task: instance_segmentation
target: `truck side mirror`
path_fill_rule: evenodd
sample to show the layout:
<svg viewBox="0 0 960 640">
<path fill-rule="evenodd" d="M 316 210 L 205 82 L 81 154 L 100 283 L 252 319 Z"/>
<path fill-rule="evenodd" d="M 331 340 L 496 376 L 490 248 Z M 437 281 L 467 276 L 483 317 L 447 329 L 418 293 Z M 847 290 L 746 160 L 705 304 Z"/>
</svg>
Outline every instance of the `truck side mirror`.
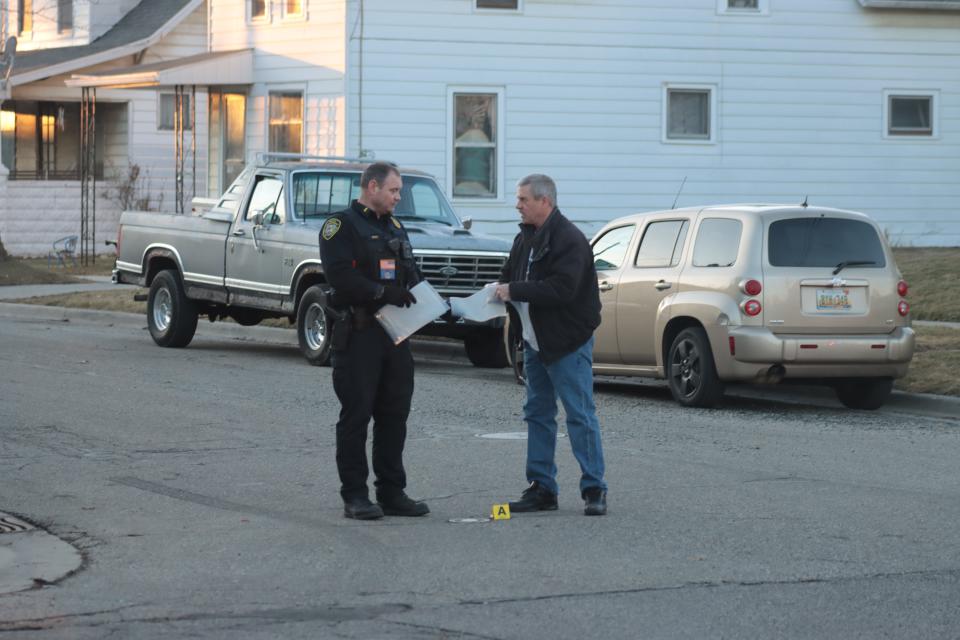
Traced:
<svg viewBox="0 0 960 640">
<path fill-rule="evenodd" d="M 264 220 L 264 215 L 263 210 L 256 210 L 253 214 L 251 220 L 255 227 L 262 227 Z"/>
<path fill-rule="evenodd" d="M 471 229 L 472 225 L 472 221 L 473 222 L 471 217 L 466 217 L 461 220 L 461 221 L 463 228 L 467 230 Z"/>
</svg>

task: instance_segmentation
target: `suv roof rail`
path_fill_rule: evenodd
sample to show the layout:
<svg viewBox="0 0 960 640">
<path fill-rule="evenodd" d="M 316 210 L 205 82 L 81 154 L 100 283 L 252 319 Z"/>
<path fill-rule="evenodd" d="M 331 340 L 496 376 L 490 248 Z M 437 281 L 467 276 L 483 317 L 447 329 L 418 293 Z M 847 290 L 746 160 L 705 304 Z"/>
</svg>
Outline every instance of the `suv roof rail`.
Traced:
<svg viewBox="0 0 960 640">
<path fill-rule="evenodd" d="M 340 156 L 329 156 L 311 155 L 288 152 L 258 152 L 254 161 L 258 164 L 268 164 L 272 161 L 276 161 L 291 160 L 295 161 L 302 160 L 310 160 L 333 161 L 362 163 L 367 162 L 372 162 L 374 159 L 373 155 L 363 158 Z"/>
</svg>

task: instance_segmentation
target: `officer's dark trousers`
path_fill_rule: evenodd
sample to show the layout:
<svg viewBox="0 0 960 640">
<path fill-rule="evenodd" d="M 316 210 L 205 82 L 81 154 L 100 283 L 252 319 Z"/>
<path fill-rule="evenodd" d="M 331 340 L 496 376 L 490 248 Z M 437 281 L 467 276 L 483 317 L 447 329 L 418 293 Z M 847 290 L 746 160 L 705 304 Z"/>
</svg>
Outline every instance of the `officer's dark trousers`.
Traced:
<svg viewBox="0 0 960 640">
<path fill-rule="evenodd" d="M 353 331 L 345 349 L 333 352 L 333 386 L 342 408 L 336 428 L 336 458 L 341 484 L 341 494 L 345 501 L 357 497 L 368 497 L 367 481 L 368 469 L 365 446 L 369 421 L 374 418 L 372 458 L 377 497 L 388 497 L 404 491 L 406 480 L 402 457 L 406 434 L 406 422 L 409 415 L 414 384 L 414 369 L 412 355 L 407 341 L 395 347 L 378 322 L 367 328 Z"/>
</svg>

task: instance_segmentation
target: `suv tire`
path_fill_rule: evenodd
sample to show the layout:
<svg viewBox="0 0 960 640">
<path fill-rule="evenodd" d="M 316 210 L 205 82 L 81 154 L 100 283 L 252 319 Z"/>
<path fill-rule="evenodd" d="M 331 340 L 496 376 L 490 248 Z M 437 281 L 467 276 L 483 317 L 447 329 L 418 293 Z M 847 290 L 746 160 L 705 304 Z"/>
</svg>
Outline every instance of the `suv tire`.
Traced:
<svg viewBox="0 0 960 640">
<path fill-rule="evenodd" d="M 893 382 L 892 378 L 880 378 L 871 380 L 853 380 L 836 383 L 834 387 L 837 397 L 847 408 L 856 409 L 874 410 L 882 406 L 892 392 Z"/>
<path fill-rule="evenodd" d="M 474 366 L 482 368 L 504 368 L 511 364 L 504 342 L 504 331 L 500 329 L 477 329 L 466 335 L 464 339 L 464 345 L 466 353 L 470 361 Z"/>
<path fill-rule="evenodd" d="M 315 285 L 308 288 L 302 297 L 298 306 L 296 323 L 298 341 L 300 350 L 309 364 L 316 366 L 325 366 L 329 364 L 330 356 L 333 319 L 326 309 L 326 293 L 321 286 Z"/>
<path fill-rule="evenodd" d="M 147 308 L 148 329 L 156 344 L 162 347 L 178 348 L 185 347 L 191 342 L 197 328 L 198 312 L 195 304 L 186 297 L 177 270 L 165 269 L 156 274 L 149 289 Z"/>
<path fill-rule="evenodd" d="M 665 369 L 671 392 L 675 400 L 682 405 L 692 407 L 709 407 L 718 403 L 723 396 L 724 388 L 717 375 L 709 341 L 704 330 L 699 327 L 691 327 L 681 331 L 674 339 L 669 350 Z"/>
</svg>

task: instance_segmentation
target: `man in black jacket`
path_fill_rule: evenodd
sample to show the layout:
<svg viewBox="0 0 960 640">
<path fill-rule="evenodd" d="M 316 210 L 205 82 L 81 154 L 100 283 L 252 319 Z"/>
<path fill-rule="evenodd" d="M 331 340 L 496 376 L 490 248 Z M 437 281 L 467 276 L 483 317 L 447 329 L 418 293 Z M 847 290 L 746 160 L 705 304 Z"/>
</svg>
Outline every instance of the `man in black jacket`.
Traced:
<svg viewBox="0 0 960 640">
<path fill-rule="evenodd" d="M 594 329 L 599 326 L 601 304 L 591 248 L 586 238 L 556 207 L 556 185 L 549 176 L 533 173 L 518 182 L 516 207 L 521 215 L 520 233 L 516 237 L 496 290 L 497 297 L 514 305 L 522 322 L 527 399 L 524 405 L 524 414 L 528 429 L 526 476 L 530 484 L 519 501 L 509 503 L 514 513 L 558 509 L 555 455 L 557 432 L 557 396 L 566 410 L 568 437 L 582 473 L 580 487 L 587 515 L 604 515 L 606 511 L 606 487 L 600 431 L 593 398 L 592 354 Z"/>
</svg>

